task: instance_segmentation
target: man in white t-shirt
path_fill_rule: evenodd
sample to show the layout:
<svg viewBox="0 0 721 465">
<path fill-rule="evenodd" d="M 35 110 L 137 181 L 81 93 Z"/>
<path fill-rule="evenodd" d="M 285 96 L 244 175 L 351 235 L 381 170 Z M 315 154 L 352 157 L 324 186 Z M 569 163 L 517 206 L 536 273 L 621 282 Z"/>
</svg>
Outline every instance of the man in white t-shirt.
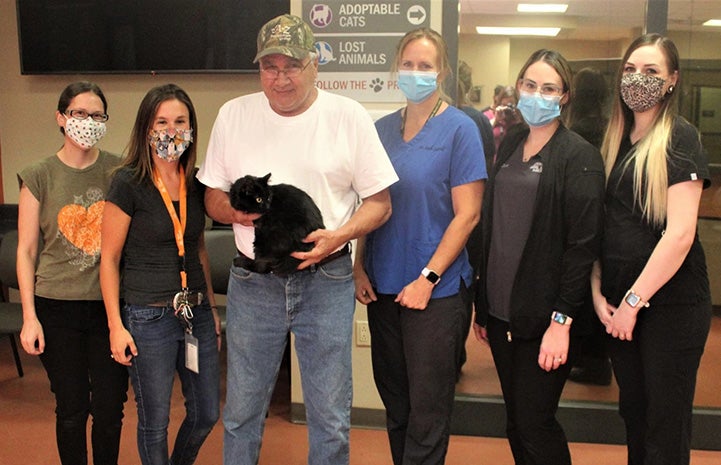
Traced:
<svg viewBox="0 0 721 465">
<path fill-rule="evenodd" d="M 239 255 L 232 269 L 227 298 L 227 328 L 228 364 L 226 405 L 224 411 L 224 465 L 257 464 L 265 417 L 289 331 L 294 334 L 301 375 L 309 434 L 309 464 L 348 464 L 350 417 L 352 394 L 351 363 L 352 324 L 355 304 L 349 241 L 375 229 L 386 221 L 392 212 L 388 187 L 398 179 L 380 142 L 369 113 L 356 101 L 315 88 L 318 66 L 312 31 L 300 18 L 285 14 L 265 23 L 258 36 L 258 56 L 262 91 L 233 99 L 221 107 L 212 132 L 205 160 L 197 176 L 208 187 L 205 199 L 208 214 L 218 222 L 232 223 Z M 234 181 L 244 175 L 262 176 L 272 172 L 271 183 L 289 183 L 306 191 L 320 208 L 326 228 L 314 231 L 305 239 L 315 245 L 310 251 L 292 254 L 302 260 L 298 271 L 286 276 L 253 272 L 253 220 L 260 216 L 232 209 L 227 192 Z"/>
</svg>

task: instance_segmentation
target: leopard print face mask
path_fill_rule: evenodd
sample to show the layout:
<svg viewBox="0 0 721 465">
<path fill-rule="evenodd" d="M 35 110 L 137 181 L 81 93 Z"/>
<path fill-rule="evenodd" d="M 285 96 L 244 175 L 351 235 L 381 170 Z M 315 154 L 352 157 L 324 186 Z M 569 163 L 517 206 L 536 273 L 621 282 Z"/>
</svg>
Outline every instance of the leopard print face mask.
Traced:
<svg viewBox="0 0 721 465">
<path fill-rule="evenodd" d="M 631 110 L 639 113 L 644 112 L 652 108 L 662 100 L 663 96 L 663 89 L 666 81 L 662 78 L 651 75 L 646 75 L 639 73 L 630 73 L 622 76 L 620 88 L 622 99 Z"/>
</svg>

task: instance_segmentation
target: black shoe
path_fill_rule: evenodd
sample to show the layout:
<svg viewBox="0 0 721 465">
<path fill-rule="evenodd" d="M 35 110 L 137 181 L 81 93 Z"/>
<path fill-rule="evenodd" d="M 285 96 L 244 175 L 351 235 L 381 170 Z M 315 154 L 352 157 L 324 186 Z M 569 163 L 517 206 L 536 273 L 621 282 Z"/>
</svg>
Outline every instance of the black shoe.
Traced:
<svg viewBox="0 0 721 465">
<path fill-rule="evenodd" d="M 610 360 L 606 360 L 589 362 L 588 360 L 584 366 L 574 366 L 569 374 L 568 379 L 574 382 L 582 384 L 587 384 L 603 386 L 607 386 L 611 384 L 612 372 Z"/>
</svg>

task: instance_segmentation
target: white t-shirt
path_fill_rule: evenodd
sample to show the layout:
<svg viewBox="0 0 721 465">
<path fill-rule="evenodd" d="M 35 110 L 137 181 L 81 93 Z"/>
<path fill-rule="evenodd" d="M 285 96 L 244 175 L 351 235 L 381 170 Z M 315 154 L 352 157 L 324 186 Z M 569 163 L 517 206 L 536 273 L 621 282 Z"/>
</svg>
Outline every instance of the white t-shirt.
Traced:
<svg viewBox="0 0 721 465">
<path fill-rule="evenodd" d="M 288 117 L 279 115 L 272 109 L 266 96 L 261 92 L 242 96 L 225 103 L 220 109 L 212 131 L 205 160 L 198 173 L 198 179 L 206 186 L 228 191 L 235 180 L 245 175 L 263 176 L 272 172 L 270 184 L 291 184 L 307 192 L 320 208 L 326 229 L 335 230 L 348 221 L 359 205 L 359 201 L 383 190 L 398 180 L 397 176 L 380 141 L 370 115 L 359 103 L 346 97 L 318 90 L 318 96 L 309 109 L 297 116 Z M 237 248 L 245 255 L 253 258 L 254 228 L 233 223 Z"/>
</svg>

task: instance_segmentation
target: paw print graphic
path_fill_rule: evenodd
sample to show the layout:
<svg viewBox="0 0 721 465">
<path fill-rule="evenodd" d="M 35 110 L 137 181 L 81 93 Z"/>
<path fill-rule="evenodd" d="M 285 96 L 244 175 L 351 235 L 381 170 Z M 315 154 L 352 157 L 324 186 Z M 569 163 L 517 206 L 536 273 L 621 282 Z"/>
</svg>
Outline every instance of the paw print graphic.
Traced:
<svg viewBox="0 0 721 465">
<path fill-rule="evenodd" d="M 375 78 L 377 79 L 372 80 L 370 85 L 374 92 L 378 93 L 379 92 L 383 89 L 383 81 L 379 78 Z"/>
</svg>

